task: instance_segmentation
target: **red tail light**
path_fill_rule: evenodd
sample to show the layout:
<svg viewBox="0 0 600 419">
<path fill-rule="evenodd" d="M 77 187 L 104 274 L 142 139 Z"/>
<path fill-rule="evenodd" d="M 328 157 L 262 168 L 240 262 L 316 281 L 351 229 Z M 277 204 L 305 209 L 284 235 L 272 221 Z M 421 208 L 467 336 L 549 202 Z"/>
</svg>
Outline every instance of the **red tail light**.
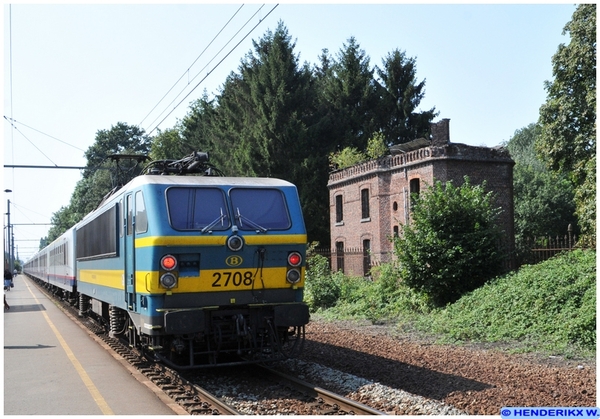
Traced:
<svg viewBox="0 0 600 419">
<path fill-rule="evenodd" d="M 302 257 L 300 253 L 296 252 L 291 252 L 288 256 L 288 262 L 290 266 L 296 267 L 300 266 L 302 262 Z"/>
<path fill-rule="evenodd" d="M 170 271 L 174 269 L 177 265 L 177 260 L 174 256 L 170 255 L 165 255 L 161 260 L 161 264 L 162 268 L 168 271 Z"/>
</svg>

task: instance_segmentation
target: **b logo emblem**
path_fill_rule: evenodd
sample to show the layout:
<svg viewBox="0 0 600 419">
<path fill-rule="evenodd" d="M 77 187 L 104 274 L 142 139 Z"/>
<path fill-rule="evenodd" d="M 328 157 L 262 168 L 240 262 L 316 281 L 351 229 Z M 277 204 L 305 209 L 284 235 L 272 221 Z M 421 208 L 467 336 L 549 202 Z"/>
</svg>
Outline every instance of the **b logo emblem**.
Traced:
<svg viewBox="0 0 600 419">
<path fill-rule="evenodd" d="M 241 265 L 243 261 L 242 257 L 234 255 L 233 255 L 226 258 L 225 263 L 229 266 L 234 267 L 239 266 Z"/>
</svg>

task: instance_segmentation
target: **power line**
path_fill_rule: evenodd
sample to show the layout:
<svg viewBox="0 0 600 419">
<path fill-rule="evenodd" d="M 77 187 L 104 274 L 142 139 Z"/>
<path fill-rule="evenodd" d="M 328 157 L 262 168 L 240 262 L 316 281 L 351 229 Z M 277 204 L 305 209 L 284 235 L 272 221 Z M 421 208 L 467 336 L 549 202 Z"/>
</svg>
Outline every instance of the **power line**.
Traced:
<svg viewBox="0 0 600 419">
<path fill-rule="evenodd" d="M 161 121 L 150 131 L 148 132 L 148 136 L 153 132 L 167 119 L 170 114 L 174 112 L 176 108 L 180 106 L 191 94 L 222 62 L 243 42 L 278 6 L 280 4 L 276 4 L 267 14 L 264 18 L 260 19 L 258 23 L 227 53 L 198 83 Z"/>
<path fill-rule="evenodd" d="M 52 163 L 56 166 L 58 166 L 44 153 L 30 140 L 15 126 L 11 120 L 5 116 L 4 115 L 4 119 L 8 121 L 11 125 L 16 130 L 31 144 L 43 155 Z"/>
<path fill-rule="evenodd" d="M 264 3 L 242 26 L 225 44 L 213 57 L 188 83 L 175 97 L 155 119 L 149 125 L 150 127 L 160 118 L 185 90 L 189 86 L 190 82 L 196 79 L 200 73 L 206 69 L 210 64 L 241 31 L 244 27 L 245 28 L 248 24 L 264 6 Z M 149 134 L 155 130 L 181 103 L 181 101 L 157 126 L 152 129 Z M 204 81 L 212 71 L 212 69 L 200 82 Z M 192 91 L 195 90 L 197 86 L 192 89 Z M 224 57 L 225 59 L 229 54 Z M 190 95 L 188 94 L 186 97 Z"/>
<path fill-rule="evenodd" d="M 59 139 L 41 131 L 27 125 L 21 122 L 15 120 L 11 118 L 7 118 L 5 115 L 4 118 L 13 122 L 24 126 L 37 132 L 47 136 L 66 145 L 67 145 L 81 151 L 85 152 L 85 150 Z"/>
<path fill-rule="evenodd" d="M 175 83 L 159 101 L 150 111 L 138 125 L 141 126 L 142 124 L 148 117 L 159 105 L 165 98 L 175 87 L 187 73 L 188 75 L 191 68 L 206 51 L 229 24 L 245 4 L 242 4 L 231 17 L 227 22 L 215 36 L 200 54 L 188 68 Z M 188 80 L 188 85 L 190 83 Z"/>
</svg>

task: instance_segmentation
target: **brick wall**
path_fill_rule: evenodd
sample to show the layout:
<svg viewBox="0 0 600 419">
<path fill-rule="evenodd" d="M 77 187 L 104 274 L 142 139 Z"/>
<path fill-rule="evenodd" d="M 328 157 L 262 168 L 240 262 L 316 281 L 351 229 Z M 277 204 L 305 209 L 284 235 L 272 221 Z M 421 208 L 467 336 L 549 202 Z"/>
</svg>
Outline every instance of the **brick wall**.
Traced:
<svg viewBox="0 0 600 419">
<path fill-rule="evenodd" d="M 471 184 L 481 184 L 485 179 L 488 189 L 497 194 L 497 203 L 503 210 L 499 222 L 504 232 L 504 245 L 511 251 L 514 247 L 513 179 L 512 175 L 513 161 L 504 149 L 480 147 L 449 143 L 449 120 L 443 120 L 432 130 L 434 137 L 430 146 L 364 163 L 348 168 L 332 172 L 329 177 L 331 245 L 333 250 L 342 243 L 344 249 L 361 249 L 365 240 L 370 240 L 371 258 L 375 263 L 391 261 L 393 248 L 390 238 L 409 220 L 411 181 L 413 188 L 417 187 L 422 191 L 437 180 L 444 181 L 452 180 L 455 185 L 462 185 L 465 175 L 469 176 Z M 352 262 L 344 261 L 344 271 L 349 274 L 364 275 L 363 261 Z M 363 218 L 362 213 L 361 190 L 369 190 L 369 217 Z M 336 223 L 336 196 L 342 196 L 343 220 Z M 336 258 L 332 258 L 332 269 L 338 269 Z"/>
</svg>

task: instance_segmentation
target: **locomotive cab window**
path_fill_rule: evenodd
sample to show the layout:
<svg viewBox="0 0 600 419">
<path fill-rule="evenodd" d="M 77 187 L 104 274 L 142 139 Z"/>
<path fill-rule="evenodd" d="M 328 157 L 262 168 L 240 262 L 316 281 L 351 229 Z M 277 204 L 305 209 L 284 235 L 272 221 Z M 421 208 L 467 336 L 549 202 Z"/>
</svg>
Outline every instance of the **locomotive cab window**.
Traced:
<svg viewBox="0 0 600 419">
<path fill-rule="evenodd" d="M 284 230 L 291 228 L 291 223 L 283 193 L 276 189 L 238 188 L 230 190 L 230 195 L 236 224 L 240 230 Z"/>
<path fill-rule="evenodd" d="M 135 198 L 136 207 L 135 209 L 136 213 L 135 226 L 136 233 L 145 233 L 148 228 L 148 223 L 147 214 L 145 206 L 144 197 L 142 191 L 137 191 Z"/>
<path fill-rule="evenodd" d="M 175 187 L 167 189 L 167 203 L 170 222 L 173 228 L 179 230 L 201 230 L 206 228 L 212 231 L 224 230 L 228 229 L 230 225 L 227 207 L 224 194 L 222 190 L 215 188 L 190 188 Z"/>
</svg>

